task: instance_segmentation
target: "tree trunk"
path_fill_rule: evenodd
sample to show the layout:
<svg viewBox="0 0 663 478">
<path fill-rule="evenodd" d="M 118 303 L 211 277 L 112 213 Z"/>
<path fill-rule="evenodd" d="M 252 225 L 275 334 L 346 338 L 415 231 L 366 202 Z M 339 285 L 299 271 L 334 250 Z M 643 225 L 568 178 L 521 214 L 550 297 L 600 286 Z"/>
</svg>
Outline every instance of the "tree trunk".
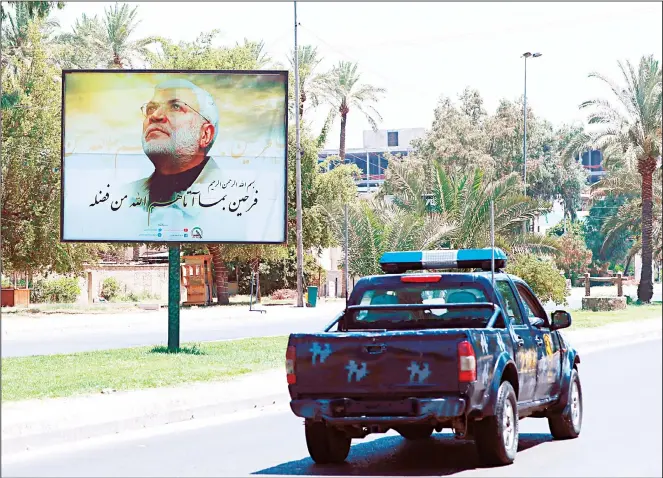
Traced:
<svg viewBox="0 0 663 478">
<path fill-rule="evenodd" d="M 632 260 L 632 257 L 628 257 L 624 268 L 624 275 L 628 275 L 628 271 Z"/>
<path fill-rule="evenodd" d="M 651 156 L 638 161 L 638 171 L 642 178 L 642 267 L 640 280 L 637 291 L 638 299 L 644 303 L 649 303 L 653 295 L 653 260 L 652 227 L 653 215 L 652 211 L 653 187 L 653 174 L 656 168 L 656 159 Z"/>
<path fill-rule="evenodd" d="M 261 297 L 260 286 L 259 275 L 260 257 L 255 258 L 250 261 L 252 273 L 255 275 L 256 282 L 255 283 L 256 302 L 261 302 Z"/>
<path fill-rule="evenodd" d="M 133 250 L 133 261 L 139 261 L 140 259 L 140 246 L 139 244 L 135 244 L 132 246 Z"/>
<path fill-rule="evenodd" d="M 216 284 L 217 294 L 217 304 L 222 305 L 229 305 L 228 280 L 228 271 L 223 256 L 223 251 L 220 245 L 208 245 L 208 250 L 212 256 L 212 260 L 214 267 L 214 279 Z"/>
<path fill-rule="evenodd" d="M 346 131 L 347 117 L 347 113 L 342 111 L 341 114 L 340 138 L 339 154 L 341 162 L 345 162 L 346 148 Z"/>
<path fill-rule="evenodd" d="M 304 105 L 307 99 L 306 94 L 303 88 L 300 88 L 301 93 L 300 94 L 300 102 L 299 109 L 300 121 L 303 120 L 304 109 Z"/>
</svg>

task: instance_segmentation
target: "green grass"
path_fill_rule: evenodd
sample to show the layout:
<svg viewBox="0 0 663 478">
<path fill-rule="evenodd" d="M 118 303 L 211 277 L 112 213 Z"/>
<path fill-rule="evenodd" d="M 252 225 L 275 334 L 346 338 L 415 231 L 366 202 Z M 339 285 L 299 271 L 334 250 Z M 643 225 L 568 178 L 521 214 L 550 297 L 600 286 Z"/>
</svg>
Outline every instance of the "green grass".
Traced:
<svg viewBox="0 0 663 478">
<path fill-rule="evenodd" d="M 623 310 L 604 312 L 595 312 L 584 310 L 569 311 L 572 317 L 572 324 L 569 330 L 585 328 L 599 327 L 615 323 L 656 319 L 660 321 L 663 311 L 663 307 L 660 303 L 650 305 L 632 305 Z"/>
<path fill-rule="evenodd" d="M 287 337 L 272 337 L 198 344 L 183 344 L 179 353 L 168 353 L 166 347 L 145 347 L 45 356 L 2 358 L 2 402 L 41 398 L 64 397 L 78 394 L 99 393 L 105 389 L 125 390 L 161 387 L 193 382 L 229 379 L 241 375 L 276 368 L 284 363 Z"/>
</svg>

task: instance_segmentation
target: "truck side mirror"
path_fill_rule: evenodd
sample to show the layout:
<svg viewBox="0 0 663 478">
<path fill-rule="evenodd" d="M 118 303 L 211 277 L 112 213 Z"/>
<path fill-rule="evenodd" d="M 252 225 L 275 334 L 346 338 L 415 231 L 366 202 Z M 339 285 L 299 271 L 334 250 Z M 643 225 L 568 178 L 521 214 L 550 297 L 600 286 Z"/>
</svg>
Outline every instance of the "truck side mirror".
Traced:
<svg viewBox="0 0 663 478">
<path fill-rule="evenodd" d="M 558 310 L 552 313 L 552 321 L 551 330 L 557 330 L 570 327 L 572 322 L 571 315 L 567 312 L 563 310 Z"/>
</svg>

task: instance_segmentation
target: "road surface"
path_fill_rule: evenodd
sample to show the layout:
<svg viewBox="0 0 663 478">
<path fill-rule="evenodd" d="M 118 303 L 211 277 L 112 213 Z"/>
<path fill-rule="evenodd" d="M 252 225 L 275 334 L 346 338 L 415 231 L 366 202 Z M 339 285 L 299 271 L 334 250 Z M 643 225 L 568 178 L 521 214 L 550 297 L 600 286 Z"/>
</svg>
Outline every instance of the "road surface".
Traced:
<svg viewBox="0 0 663 478">
<path fill-rule="evenodd" d="M 165 426 L 159 431 L 142 431 L 132 435 L 118 435 L 108 440 L 79 446 L 75 449 L 26 458 L 21 461 L 3 455 L 2 476 L 86 476 L 239 476 L 262 475 L 403 476 L 598 476 L 662 476 L 661 453 L 661 384 L 661 339 L 594 352 L 583 357 L 580 372 L 584 394 L 585 414 L 581 436 L 576 440 L 552 441 L 546 420 L 528 418 L 521 422 L 520 450 L 514 465 L 498 468 L 480 468 L 472 442 L 454 441 L 449 433 L 435 434 L 432 440 L 419 444 L 408 443 L 392 432 L 386 435 L 374 435 L 364 440 L 355 440 L 347 463 L 340 466 L 317 466 L 309 459 L 304 440 L 302 422 L 285 409 L 257 411 L 242 417 L 238 413 L 233 421 L 193 421 Z"/>
<path fill-rule="evenodd" d="M 167 345 L 167 310 L 134 314 L 117 314 L 65 316 L 51 315 L 39 318 L 9 317 L 2 323 L 2 357 L 58 354 L 152 345 Z M 292 307 L 266 307 L 267 313 L 248 312 L 248 308 L 225 310 L 216 308 L 183 311 L 180 320 L 180 343 L 212 341 L 264 336 L 287 335 L 293 332 L 316 332 L 324 328 L 343 309 L 344 301 L 328 303 L 316 308 L 299 309 Z"/>
</svg>

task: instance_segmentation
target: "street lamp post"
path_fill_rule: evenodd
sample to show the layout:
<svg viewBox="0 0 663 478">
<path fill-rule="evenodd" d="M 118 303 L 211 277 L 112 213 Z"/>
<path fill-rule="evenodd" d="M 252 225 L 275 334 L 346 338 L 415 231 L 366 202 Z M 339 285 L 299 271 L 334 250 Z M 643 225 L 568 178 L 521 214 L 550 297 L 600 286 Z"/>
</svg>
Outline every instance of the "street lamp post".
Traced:
<svg viewBox="0 0 663 478">
<path fill-rule="evenodd" d="M 527 168 L 526 164 L 527 158 L 527 58 L 537 58 L 543 55 L 540 53 L 525 52 L 521 57 L 525 59 L 524 70 L 524 102 L 523 113 L 524 125 L 523 148 L 523 173 L 524 193 L 526 196 L 527 190 Z M 523 224 L 523 234 L 527 233 L 527 220 Z"/>
<path fill-rule="evenodd" d="M 303 242 L 303 214 L 302 210 L 301 169 L 300 121 L 300 117 L 299 110 L 300 106 L 299 75 L 299 60 L 297 30 L 298 25 L 297 16 L 297 8 L 296 1 L 294 1 L 294 36 L 295 90 L 295 111 L 296 133 L 296 239 L 297 275 L 296 279 L 297 289 L 297 307 L 304 307 L 303 298 L 303 273 L 304 265 Z"/>
</svg>

